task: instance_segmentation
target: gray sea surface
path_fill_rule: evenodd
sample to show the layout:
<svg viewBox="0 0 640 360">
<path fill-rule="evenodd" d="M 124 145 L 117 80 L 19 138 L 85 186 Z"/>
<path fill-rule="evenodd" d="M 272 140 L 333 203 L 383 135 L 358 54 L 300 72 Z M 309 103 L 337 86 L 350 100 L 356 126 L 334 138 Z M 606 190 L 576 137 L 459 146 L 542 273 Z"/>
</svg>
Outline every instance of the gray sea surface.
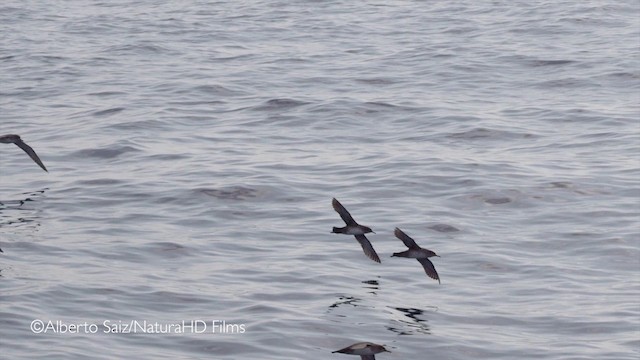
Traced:
<svg viewBox="0 0 640 360">
<path fill-rule="evenodd" d="M 5 359 L 356 359 L 333 351 L 362 340 L 383 344 L 392 352 L 378 355 L 377 359 L 640 359 L 640 1 L 605 1 L 149 1 L 3 1 L 0 5 L 0 134 L 19 134 L 38 154 L 50 172 L 43 172 L 18 146 L 0 144 L 0 284 L 0 358 Z M 330 204 L 335 196 L 359 223 L 374 228 L 368 236 L 383 263 L 370 261 L 352 236 L 330 234 L 331 227 L 345 225 Z M 428 278 L 417 260 L 389 256 L 406 248 L 392 233 L 397 226 L 440 257 L 432 258 L 443 284 Z"/>
</svg>

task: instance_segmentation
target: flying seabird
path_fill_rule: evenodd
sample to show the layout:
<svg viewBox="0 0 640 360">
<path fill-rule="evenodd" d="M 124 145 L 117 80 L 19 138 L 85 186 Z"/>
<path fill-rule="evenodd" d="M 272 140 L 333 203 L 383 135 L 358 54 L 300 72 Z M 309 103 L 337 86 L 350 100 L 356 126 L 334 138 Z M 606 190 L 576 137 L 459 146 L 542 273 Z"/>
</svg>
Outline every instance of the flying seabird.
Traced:
<svg viewBox="0 0 640 360">
<path fill-rule="evenodd" d="M 335 210 L 346 224 L 346 226 L 341 228 L 333 227 L 332 233 L 340 233 L 349 235 L 353 235 L 363 248 L 364 252 L 370 259 L 379 263 L 381 262 L 376 252 L 369 241 L 364 234 L 369 233 L 374 233 L 370 227 L 357 224 L 350 214 L 337 199 L 333 198 L 332 205 Z"/>
<path fill-rule="evenodd" d="M 38 156 L 35 152 L 30 146 L 23 142 L 19 135 L 11 134 L 5 135 L 0 135 L 0 143 L 7 143 L 5 144 L 13 143 L 15 144 L 28 154 L 34 162 L 36 162 L 43 170 L 48 171 Z"/>
<path fill-rule="evenodd" d="M 368 342 L 359 342 L 339 350 L 334 351 L 331 353 L 339 353 L 355 355 L 360 355 L 362 360 L 375 360 L 375 354 L 383 352 L 391 352 L 384 348 L 384 346 Z"/>
<path fill-rule="evenodd" d="M 420 262 L 428 276 L 433 279 L 440 281 L 439 276 L 432 262 L 428 259 L 429 257 L 440 256 L 430 250 L 422 248 L 416 244 L 414 240 L 398 228 L 396 227 L 394 232 L 395 236 L 403 242 L 409 249 L 403 252 L 395 253 L 391 257 L 398 257 L 415 258 Z"/>
</svg>

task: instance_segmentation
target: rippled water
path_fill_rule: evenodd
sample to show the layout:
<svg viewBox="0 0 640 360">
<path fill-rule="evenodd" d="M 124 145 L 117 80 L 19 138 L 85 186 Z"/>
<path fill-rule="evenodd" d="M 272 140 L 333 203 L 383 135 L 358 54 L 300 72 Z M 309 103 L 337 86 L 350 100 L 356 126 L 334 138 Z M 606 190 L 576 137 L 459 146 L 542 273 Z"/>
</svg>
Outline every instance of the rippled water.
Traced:
<svg viewBox="0 0 640 360">
<path fill-rule="evenodd" d="M 0 4 L 0 134 L 18 133 L 37 151 L 50 172 L 46 174 L 15 145 L 0 146 L 0 349 L 6 359 L 81 358 L 351 359 L 331 352 L 360 340 L 385 344 L 390 351 L 378 359 L 637 359 L 640 355 L 640 247 L 639 224 L 640 6 L 637 1 L 525 2 L 388 1 L 384 2 L 191 1 L 23 2 L 9 0 Z M 331 197 L 337 197 L 358 221 L 375 229 L 369 238 L 382 259 L 381 265 L 368 260 L 353 237 L 328 233 L 343 222 L 331 207 Z M 389 257 L 406 247 L 392 235 L 396 225 L 442 257 L 433 259 L 443 284 L 427 278 L 417 260 Z M 166 327 L 203 322 L 208 328 L 200 334 L 185 327 L 183 334 L 113 333 L 134 320 Z M 58 327 L 38 334 L 29 329 L 35 319 Z M 212 332 L 213 320 L 224 320 L 232 332 Z M 86 325 L 63 333 L 60 323 Z"/>
</svg>

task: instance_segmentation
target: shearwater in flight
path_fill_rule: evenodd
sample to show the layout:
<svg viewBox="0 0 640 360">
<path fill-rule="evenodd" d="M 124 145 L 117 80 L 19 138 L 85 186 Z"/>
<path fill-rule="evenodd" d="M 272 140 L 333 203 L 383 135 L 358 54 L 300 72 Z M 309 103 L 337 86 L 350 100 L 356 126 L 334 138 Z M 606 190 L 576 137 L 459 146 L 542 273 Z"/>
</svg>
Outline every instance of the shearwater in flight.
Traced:
<svg viewBox="0 0 640 360">
<path fill-rule="evenodd" d="M 331 352 L 334 353 L 341 353 L 355 355 L 360 355 L 362 360 L 375 360 L 375 354 L 383 352 L 391 352 L 384 348 L 384 346 L 373 343 L 367 342 L 359 342 L 361 343 L 356 343 L 342 349 Z"/>
<path fill-rule="evenodd" d="M 30 156 L 32 160 L 38 164 L 43 170 L 48 171 L 34 150 L 30 146 L 23 142 L 19 135 L 12 134 L 0 135 L 0 143 L 5 143 L 7 144 L 12 143 L 18 146 Z"/>
<path fill-rule="evenodd" d="M 420 262 L 426 273 L 429 277 L 436 280 L 440 283 L 440 278 L 433 264 L 429 259 L 429 257 L 440 256 L 430 250 L 422 248 L 416 244 L 414 240 L 397 227 L 396 226 L 394 235 L 403 242 L 409 249 L 403 252 L 395 253 L 391 257 L 399 257 L 414 258 Z"/>
<path fill-rule="evenodd" d="M 333 227 L 332 233 L 340 233 L 348 235 L 353 235 L 363 248 L 364 252 L 370 259 L 379 263 L 381 262 L 379 257 L 370 242 L 365 235 L 367 233 L 374 233 L 371 228 L 356 223 L 356 222 L 350 214 L 337 199 L 333 198 L 332 205 L 335 210 L 346 224 L 343 228 Z"/>
</svg>

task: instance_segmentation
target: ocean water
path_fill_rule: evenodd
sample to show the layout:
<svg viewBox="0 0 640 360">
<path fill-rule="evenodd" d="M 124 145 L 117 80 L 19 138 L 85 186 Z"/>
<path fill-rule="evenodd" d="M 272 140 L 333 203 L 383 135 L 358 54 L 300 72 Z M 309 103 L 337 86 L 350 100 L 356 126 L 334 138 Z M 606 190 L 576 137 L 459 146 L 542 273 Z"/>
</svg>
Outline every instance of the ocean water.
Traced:
<svg viewBox="0 0 640 360">
<path fill-rule="evenodd" d="M 44 172 L 13 144 L 0 145 L 0 285 L 0 350 L 2 359 L 138 358 L 147 359 L 350 359 L 357 357 L 330 353 L 360 340 L 384 344 L 391 352 L 378 355 L 377 359 L 636 359 L 640 358 L 640 3 L 636 1 L 429 1 L 181 1 L 7 1 L 0 5 L 0 134 L 17 133 L 37 152 L 50 172 Z M 329 233 L 343 223 L 330 204 L 335 196 L 360 223 L 374 228 L 369 236 L 383 263 L 368 260 L 353 237 Z M 422 246 L 442 256 L 432 259 L 443 283 L 428 279 L 417 260 L 389 257 L 407 248 L 392 233 L 399 226 Z"/>
</svg>

